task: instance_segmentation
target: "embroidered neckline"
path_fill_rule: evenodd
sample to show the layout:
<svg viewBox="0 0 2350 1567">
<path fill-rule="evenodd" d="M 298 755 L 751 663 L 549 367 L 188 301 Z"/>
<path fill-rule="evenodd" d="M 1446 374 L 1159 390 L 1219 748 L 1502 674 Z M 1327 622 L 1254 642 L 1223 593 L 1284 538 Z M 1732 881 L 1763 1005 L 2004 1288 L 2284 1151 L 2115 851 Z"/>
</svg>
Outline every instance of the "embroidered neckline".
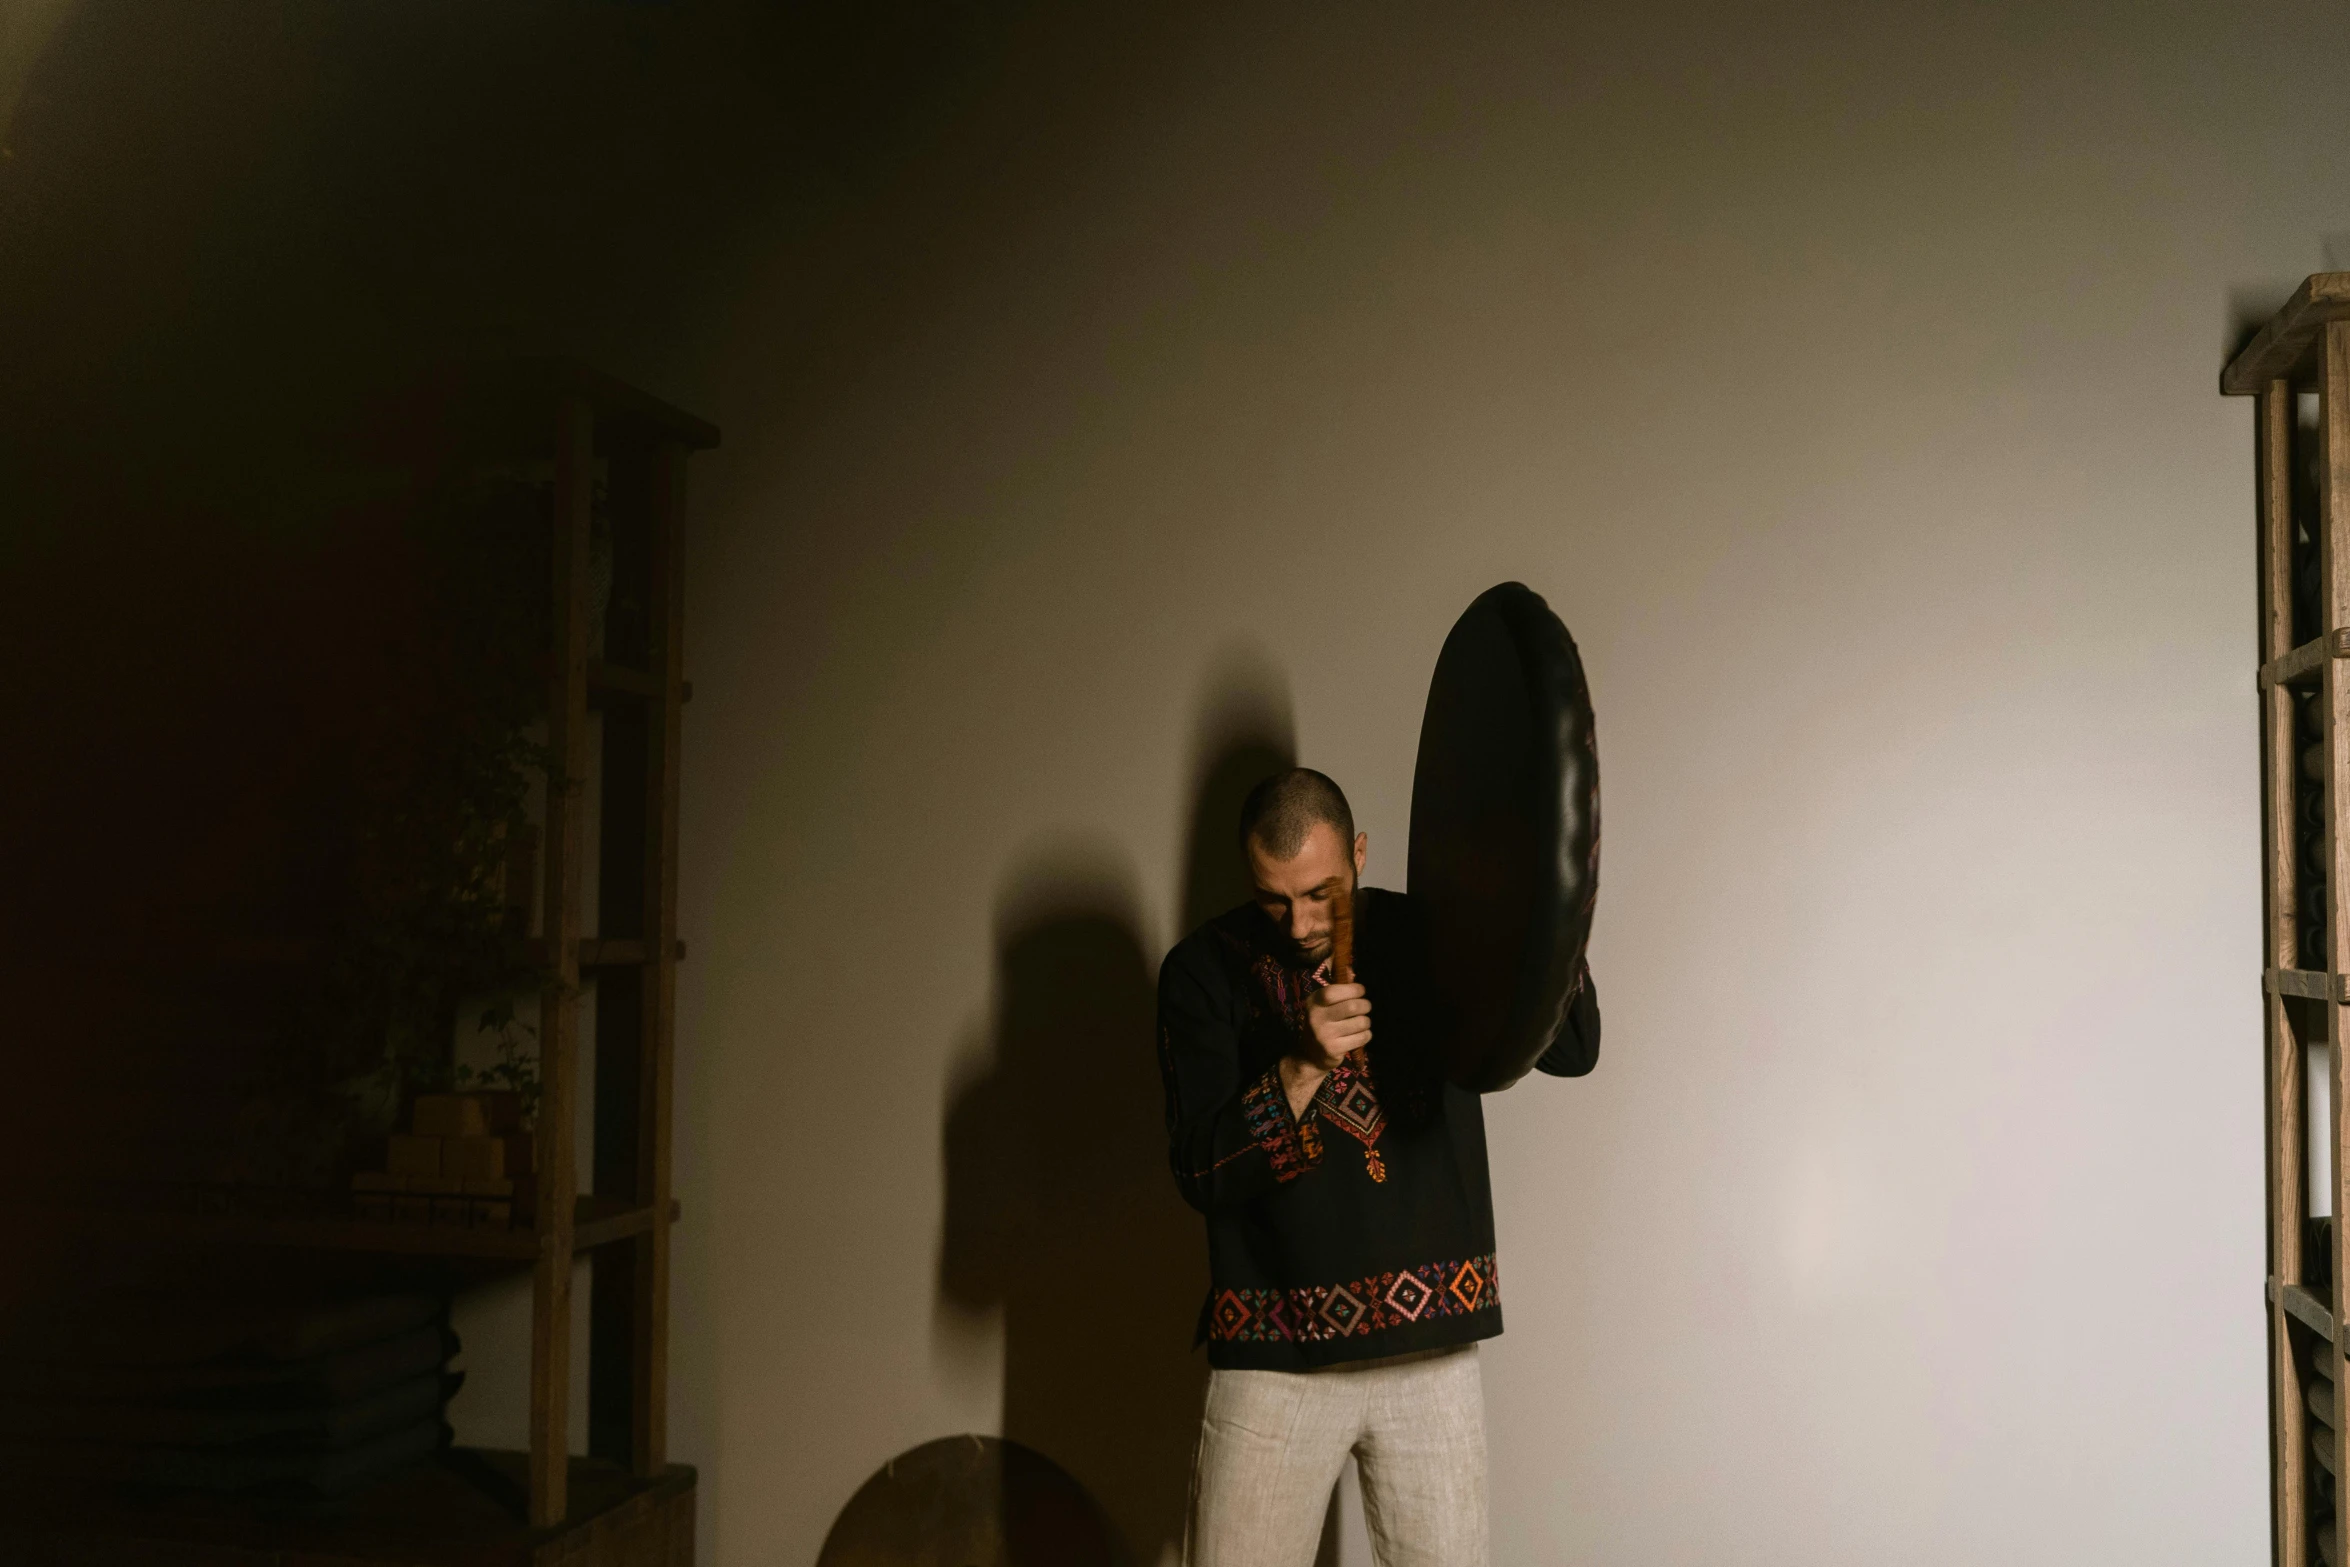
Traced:
<svg viewBox="0 0 2350 1567">
<path fill-rule="evenodd" d="M 1385 1182 L 1387 1171 L 1378 1144 L 1386 1123 L 1368 1064 L 1360 1060 L 1361 1051 L 1341 1062 L 1323 1081 L 1310 1108 L 1311 1113 L 1360 1141 L 1365 1150 L 1366 1171 L 1374 1182 Z"/>
<path fill-rule="evenodd" d="M 1316 1160 L 1320 1149 L 1312 1141 L 1311 1127 L 1316 1120 L 1325 1121 L 1363 1144 L 1366 1172 L 1374 1182 L 1385 1183 L 1388 1170 L 1378 1143 L 1387 1123 L 1374 1082 L 1375 1068 L 1370 1058 L 1371 1045 L 1349 1055 L 1326 1076 L 1303 1115 L 1298 1118 L 1301 1137 L 1308 1139 Z M 1269 954 L 1260 954 L 1254 967 L 1262 993 L 1294 1034 L 1302 1037 L 1309 1032 L 1308 1006 L 1311 994 L 1326 983 L 1330 961 L 1326 960 L 1307 976 L 1281 963 Z"/>
</svg>

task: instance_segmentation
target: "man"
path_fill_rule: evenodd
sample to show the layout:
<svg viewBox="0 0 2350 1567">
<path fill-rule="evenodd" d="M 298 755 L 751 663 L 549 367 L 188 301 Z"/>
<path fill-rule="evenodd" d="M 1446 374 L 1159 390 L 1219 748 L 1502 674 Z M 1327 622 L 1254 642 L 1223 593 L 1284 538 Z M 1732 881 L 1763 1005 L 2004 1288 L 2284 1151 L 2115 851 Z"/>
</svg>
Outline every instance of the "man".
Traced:
<svg viewBox="0 0 2350 1567">
<path fill-rule="evenodd" d="M 1486 1466 L 1476 1342 L 1501 1332 L 1492 1206 L 1479 1098 L 1446 1082 L 1408 900 L 1358 884 L 1368 847 L 1338 786 L 1321 773 L 1296 768 L 1261 782 L 1244 803 L 1239 833 L 1256 896 L 1199 928 L 1168 954 L 1159 982 L 1160 1043 L 1172 1161 L 1181 1192 L 1207 1219 L 1211 1283 L 1199 1330 L 1212 1366 L 1187 1530 L 1186 1567 L 1308 1567 L 1332 1490 L 1347 1454 L 1356 1455 L 1378 1567 L 1487 1567 Z M 1559 1039 L 1536 1065 L 1552 1075 L 1582 1075 L 1596 1063 L 1600 1016 L 1586 971 Z M 1356 984 L 1332 984 L 1333 905 L 1354 898 Z"/>
</svg>

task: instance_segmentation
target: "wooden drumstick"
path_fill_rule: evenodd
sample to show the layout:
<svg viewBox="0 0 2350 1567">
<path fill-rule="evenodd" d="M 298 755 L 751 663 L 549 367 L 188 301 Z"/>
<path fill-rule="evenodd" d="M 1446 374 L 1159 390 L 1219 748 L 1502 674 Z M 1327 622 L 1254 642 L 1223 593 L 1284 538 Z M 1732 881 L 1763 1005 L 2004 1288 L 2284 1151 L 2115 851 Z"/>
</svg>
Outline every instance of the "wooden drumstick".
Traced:
<svg viewBox="0 0 2350 1567">
<path fill-rule="evenodd" d="M 1332 917 L 1332 983 L 1348 984 L 1354 982 L 1354 890 L 1351 884 L 1340 886 L 1333 877 L 1330 894 Z"/>
</svg>

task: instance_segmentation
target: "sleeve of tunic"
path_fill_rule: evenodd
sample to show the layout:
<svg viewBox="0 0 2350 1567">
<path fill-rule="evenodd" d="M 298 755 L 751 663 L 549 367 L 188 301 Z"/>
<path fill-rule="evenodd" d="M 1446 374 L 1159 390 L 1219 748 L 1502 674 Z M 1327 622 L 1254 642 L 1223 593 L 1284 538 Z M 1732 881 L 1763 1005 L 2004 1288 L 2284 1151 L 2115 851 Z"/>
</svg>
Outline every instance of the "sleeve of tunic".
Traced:
<svg viewBox="0 0 2350 1567">
<path fill-rule="evenodd" d="M 1184 1200 L 1203 1213 L 1243 1205 L 1300 1176 L 1319 1162 L 1321 1149 L 1311 1114 L 1303 1125 L 1292 1116 L 1276 1063 L 1243 1081 L 1231 998 L 1224 976 L 1194 950 L 1178 946 L 1163 965 L 1159 989 L 1159 1045 L 1172 1169 Z"/>
<path fill-rule="evenodd" d="M 1600 1018 L 1595 983 L 1586 964 L 1578 992 L 1569 1005 L 1566 1024 L 1535 1064 L 1537 1069 L 1551 1076 L 1576 1077 L 1588 1074 L 1596 1065 L 1600 1043 Z"/>
</svg>

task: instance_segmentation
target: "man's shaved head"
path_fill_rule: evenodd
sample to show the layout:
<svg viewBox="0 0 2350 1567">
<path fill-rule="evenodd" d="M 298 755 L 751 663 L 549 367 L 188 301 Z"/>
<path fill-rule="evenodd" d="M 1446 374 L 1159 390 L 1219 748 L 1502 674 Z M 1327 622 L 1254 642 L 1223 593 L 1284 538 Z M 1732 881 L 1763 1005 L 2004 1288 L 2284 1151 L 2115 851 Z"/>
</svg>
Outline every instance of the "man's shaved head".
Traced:
<svg viewBox="0 0 2350 1567">
<path fill-rule="evenodd" d="M 1336 829 L 1342 844 L 1351 844 L 1356 834 L 1347 797 L 1329 777 L 1312 769 L 1294 768 L 1262 780 L 1247 795 L 1240 814 L 1240 839 L 1243 849 L 1253 840 L 1278 861 L 1295 858 L 1315 824 L 1327 823 Z"/>
</svg>

